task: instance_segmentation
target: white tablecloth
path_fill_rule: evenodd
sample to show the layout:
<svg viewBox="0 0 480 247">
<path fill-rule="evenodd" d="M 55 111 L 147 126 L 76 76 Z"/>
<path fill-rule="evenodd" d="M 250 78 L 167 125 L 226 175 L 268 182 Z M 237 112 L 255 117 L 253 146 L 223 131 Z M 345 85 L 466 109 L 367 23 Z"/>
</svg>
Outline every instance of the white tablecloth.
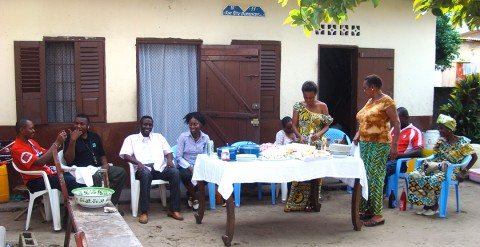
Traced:
<svg viewBox="0 0 480 247">
<path fill-rule="evenodd" d="M 203 181 L 212 182 L 218 184 L 218 191 L 225 200 L 233 193 L 233 183 L 252 183 L 256 182 L 275 183 L 279 183 L 295 181 L 306 181 L 317 178 L 330 177 L 338 178 L 348 185 L 353 187 L 355 178 L 359 178 L 362 186 L 362 196 L 368 200 L 368 187 L 366 174 L 363 162 L 360 158 L 354 157 L 324 159 L 307 162 L 293 159 L 282 161 L 263 161 L 257 160 L 249 162 L 230 161 L 232 162 L 221 161 L 216 155 L 208 156 L 204 154 L 197 155 L 192 181 L 195 185 L 197 181 Z"/>
</svg>

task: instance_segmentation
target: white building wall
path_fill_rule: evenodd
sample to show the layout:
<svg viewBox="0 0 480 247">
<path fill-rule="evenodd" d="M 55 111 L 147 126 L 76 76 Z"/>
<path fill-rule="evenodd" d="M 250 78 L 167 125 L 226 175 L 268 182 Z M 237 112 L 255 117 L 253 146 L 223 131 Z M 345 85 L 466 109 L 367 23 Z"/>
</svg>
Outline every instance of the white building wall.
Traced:
<svg viewBox="0 0 480 247">
<path fill-rule="evenodd" d="M 107 121 L 112 122 L 136 121 L 136 38 L 168 38 L 201 39 L 206 44 L 230 44 L 232 39 L 242 40 L 272 40 L 281 41 L 282 46 L 281 91 L 281 116 L 290 115 L 293 103 L 302 99 L 300 87 L 305 80 L 317 80 L 318 52 L 318 44 L 353 45 L 364 48 L 388 48 L 395 49 L 395 99 L 398 106 L 406 106 L 412 116 L 431 115 L 433 102 L 435 25 L 435 18 L 430 13 L 416 21 L 412 8 L 412 0 L 382 0 L 375 10 L 370 2 L 362 3 L 344 24 L 361 26 L 361 33 L 360 37 L 314 35 L 310 38 L 304 37 L 302 28 L 295 28 L 282 24 L 290 9 L 296 7 L 296 1 L 291 0 L 288 7 L 282 8 L 276 0 L 264 1 L 243 0 L 229 1 L 208 0 L 200 1 L 176 0 L 143 0 L 139 1 L 125 0 L 24 0 L 20 1 L 0 0 L 0 48 L 2 55 L 0 66 L 0 87 L 4 90 L 0 102 L 2 109 L 1 125 L 12 125 L 16 122 L 14 63 L 13 41 L 40 41 L 45 36 L 72 36 L 105 37 L 106 61 Z M 244 17 L 222 16 L 222 10 L 229 4 L 239 5 L 245 8 L 251 5 L 260 6 L 265 11 L 266 17 Z"/>
</svg>

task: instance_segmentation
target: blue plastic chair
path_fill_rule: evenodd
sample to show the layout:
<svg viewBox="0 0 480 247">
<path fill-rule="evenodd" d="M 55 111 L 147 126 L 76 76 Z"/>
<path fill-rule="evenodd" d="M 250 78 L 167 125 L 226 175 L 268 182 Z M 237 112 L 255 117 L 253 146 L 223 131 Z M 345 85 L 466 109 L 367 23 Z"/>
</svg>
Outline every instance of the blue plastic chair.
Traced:
<svg viewBox="0 0 480 247">
<path fill-rule="evenodd" d="M 330 138 L 332 142 L 337 139 L 343 139 L 344 136 L 346 136 L 347 142 L 347 144 L 351 145 L 351 141 L 349 137 L 342 131 L 338 129 L 333 128 L 329 128 L 325 134 L 323 135 L 327 138 Z"/>
<path fill-rule="evenodd" d="M 446 173 L 445 180 L 442 182 L 440 194 L 438 202 L 439 206 L 439 217 L 446 218 L 446 211 L 448 202 L 449 190 L 450 185 L 455 185 L 456 197 L 456 203 L 457 205 L 456 212 L 460 212 L 459 193 L 459 185 L 458 180 L 451 180 L 454 168 L 466 166 L 472 159 L 472 155 L 469 155 L 464 158 L 460 164 L 452 164 L 448 165 L 447 171 Z M 426 158 L 420 158 L 416 160 L 415 168 L 421 165 L 422 161 L 426 159 L 432 159 L 436 157 L 436 154 Z"/>
<path fill-rule="evenodd" d="M 175 145 L 172 147 L 173 157 L 174 163 L 178 163 L 176 161 L 176 157 L 177 145 Z"/>
<path fill-rule="evenodd" d="M 235 205 L 236 207 L 240 207 L 240 199 L 241 185 L 240 183 L 236 183 L 235 185 L 234 183 L 234 193 Z M 250 141 L 240 141 L 230 145 L 238 148 L 244 145 L 252 144 L 259 145 L 255 143 Z M 272 203 L 272 205 L 275 205 L 276 188 L 276 184 L 275 183 L 271 183 Z M 262 183 L 257 183 L 258 196 L 258 200 L 262 200 Z"/>
<path fill-rule="evenodd" d="M 388 180 L 386 192 L 386 196 L 389 197 L 391 193 L 392 189 L 393 190 L 395 198 L 394 203 L 394 208 L 396 207 L 398 200 L 398 191 L 399 185 L 398 187 L 398 182 L 400 178 L 404 178 L 405 179 L 406 187 L 406 191 L 408 191 L 408 174 L 407 172 L 403 173 L 400 172 L 402 162 L 404 161 L 408 163 L 412 158 L 401 158 L 397 160 L 396 167 L 396 172 L 390 176 Z"/>
<path fill-rule="evenodd" d="M 216 208 L 215 203 L 215 184 L 210 182 L 209 181 L 208 185 L 210 204 L 210 209 L 214 209 Z M 239 183 L 235 183 L 234 186 L 234 197 L 235 205 L 236 207 L 240 207 L 240 200 L 241 184 Z M 235 143 L 231 144 L 231 146 L 238 147 L 237 148 L 244 145 L 253 144 L 257 144 L 251 141 L 240 141 Z M 272 204 L 275 205 L 276 185 L 275 183 L 271 183 L 272 199 Z M 258 200 L 262 200 L 262 183 L 257 183 L 258 191 Z"/>
<path fill-rule="evenodd" d="M 351 144 L 351 141 L 349 137 L 342 131 L 338 129 L 333 128 L 329 128 L 324 134 L 324 135 L 326 138 L 330 138 L 332 144 L 334 140 L 339 139 L 343 139 L 344 136 L 346 136 L 348 146 L 349 145 Z M 348 192 L 346 193 L 352 193 L 352 189 L 351 187 L 347 185 L 346 191 Z"/>
</svg>

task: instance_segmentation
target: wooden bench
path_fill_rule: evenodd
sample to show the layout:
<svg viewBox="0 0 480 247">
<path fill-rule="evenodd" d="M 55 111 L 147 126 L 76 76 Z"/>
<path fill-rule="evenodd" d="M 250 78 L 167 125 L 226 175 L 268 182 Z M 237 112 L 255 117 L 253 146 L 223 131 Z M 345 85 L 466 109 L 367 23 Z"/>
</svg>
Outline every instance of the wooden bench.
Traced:
<svg viewBox="0 0 480 247">
<path fill-rule="evenodd" d="M 124 220 L 118 211 L 111 213 L 105 213 L 103 208 L 86 208 L 76 204 L 74 198 L 69 197 L 59 159 L 57 154 L 53 155 L 55 164 L 59 178 L 64 199 L 64 204 L 67 208 L 69 213 L 65 236 L 64 246 L 68 247 L 70 242 L 70 236 L 73 227 L 76 245 L 81 247 L 86 246 L 118 247 L 119 246 L 142 246 L 138 239 Z M 108 184 L 107 172 L 103 172 L 104 184 Z M 109 206 L 113 206 L 110 201 Z"/>
</svg>

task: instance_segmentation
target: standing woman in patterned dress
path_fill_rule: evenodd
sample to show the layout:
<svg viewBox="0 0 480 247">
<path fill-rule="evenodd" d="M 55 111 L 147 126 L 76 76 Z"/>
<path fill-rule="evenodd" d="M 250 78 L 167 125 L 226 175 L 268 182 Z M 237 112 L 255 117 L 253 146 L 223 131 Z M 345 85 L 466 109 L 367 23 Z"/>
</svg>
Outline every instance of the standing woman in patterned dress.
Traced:
<svg viewBox="0 0 480 247">
<path fill-rule="evenodd" d="M 300 143 L 306 144 L 310 137 L 311 142 L 314 147 L 328 129 L 330 124 L 333 122 L 333 118 L 329 114 L 327 105 L 323 102 L 317 100 L 317 95 L 318 89 L 315 83 L 311 81 L 306 81 L 302 86 L 302 90 L 304 101 L 295 103 L 293 110 L 293 130 Z M 311 211 L 311 200 L 318 200 L 318 198 L 310 198 L 310 181 L 305 182 L 292 182 L 291 191 L 284 210 L 285 212 L 296 211 Z M 313 136 L 308 136 L 311 132 L 313 130 Z"/>
<path fill-rule="evenodd" d="M 385 164 L 388 159 L 394 160 L 397 155 L 398 138 L 400 129 L 400 123 L 396 109 L 395 103 L 392 98 L 382 92 L 382 79 L 376 75 L 370 75 L 365 78 L 363 85 L 363 89 L 366 95 L 369 99 L 363 108 L 358 112 L 356 117 L 359 124 L 359 128 L 353 140 L 355 145 L 360 144 L 360 151 L 361 157 L 364 163 L 368 181 L 368 201 L 361 197 L 360 213 L 366 227 L 381 225 L 385 223 L 383 212 L 383 189 L 386 170 Z M 394 126 L 394 141 L 391 140 L 390 129 L 390 121 Z"/>
</svg>

